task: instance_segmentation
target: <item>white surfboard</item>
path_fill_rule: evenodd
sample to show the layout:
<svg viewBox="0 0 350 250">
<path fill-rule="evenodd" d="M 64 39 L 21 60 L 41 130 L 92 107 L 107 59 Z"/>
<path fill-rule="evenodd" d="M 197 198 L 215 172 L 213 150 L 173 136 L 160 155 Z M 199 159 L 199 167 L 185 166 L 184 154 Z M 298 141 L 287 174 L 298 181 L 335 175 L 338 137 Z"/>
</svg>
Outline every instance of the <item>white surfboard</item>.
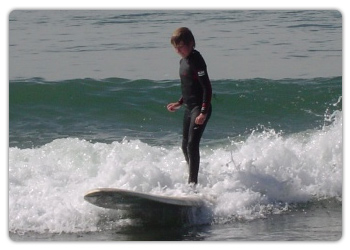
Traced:
<svg viewBox="0 0 350 250">
<path fill-rule="evenodd" d="M 89 191 L 84 195 L 84 199 L 90 203 L 97 206 L 105 208 L 116 209 L 128 209 L 133 208 L 144 209 L 148 208 L 165 206 L 172 207 L 201 207 L 205 205 L 204 200 L 199 197 L 194 195 L 190 196 L 182 197 L 167 196 L 150 194 L 114 188 L 98 188 Z"/>
</svg>

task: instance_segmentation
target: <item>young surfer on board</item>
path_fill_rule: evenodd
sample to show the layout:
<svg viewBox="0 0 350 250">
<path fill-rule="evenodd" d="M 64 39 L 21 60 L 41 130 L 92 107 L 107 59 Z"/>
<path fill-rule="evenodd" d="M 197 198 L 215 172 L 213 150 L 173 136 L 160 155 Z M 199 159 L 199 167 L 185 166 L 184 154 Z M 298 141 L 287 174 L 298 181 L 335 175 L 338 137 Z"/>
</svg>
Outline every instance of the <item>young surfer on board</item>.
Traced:
<svg viewBox="0 0 350 250">
<path fill-rule="evenodd" d="M 195 40 L 191 31 L 187 27 L 182 27 L 175 30 L 171 38 L 171 43 L 174 47 L 176 52 L 181 56 L 180 65 L 180 74 L 182 95 L 178 102 L 171 103 L 166 106 L 169 112 L 174 112 L 184 104 L 185 108 L 183 123 L 183 130 L 182 149 L 187 163 L 189 167 L 189 176 L 188 183 L 198 184 L 198 174 L 200 161 L 199 144 L 207 123 L 210 118 L 212 110 L 211 103 L 212 92 L 211 83 L 208 76 L 206 64 L 202 56 L 195 48 Z"/>
</svg>

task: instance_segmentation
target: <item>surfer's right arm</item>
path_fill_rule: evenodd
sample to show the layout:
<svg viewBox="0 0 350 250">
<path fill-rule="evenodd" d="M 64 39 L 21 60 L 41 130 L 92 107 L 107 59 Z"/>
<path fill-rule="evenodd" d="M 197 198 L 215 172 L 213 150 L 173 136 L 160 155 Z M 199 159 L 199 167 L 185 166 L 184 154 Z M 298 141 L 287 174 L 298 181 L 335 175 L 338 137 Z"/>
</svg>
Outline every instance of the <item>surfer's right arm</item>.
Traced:
<svg viewBox="0 0 350 250">
<path fill-rule="evenodd" d="M 167 106 L 168 111 L 173 112 L 174 112 L 182 106 L 183 102 L 183 98 L 181 97 L 179 101 L 174 103 L 169 103 Z"/>
</svg>

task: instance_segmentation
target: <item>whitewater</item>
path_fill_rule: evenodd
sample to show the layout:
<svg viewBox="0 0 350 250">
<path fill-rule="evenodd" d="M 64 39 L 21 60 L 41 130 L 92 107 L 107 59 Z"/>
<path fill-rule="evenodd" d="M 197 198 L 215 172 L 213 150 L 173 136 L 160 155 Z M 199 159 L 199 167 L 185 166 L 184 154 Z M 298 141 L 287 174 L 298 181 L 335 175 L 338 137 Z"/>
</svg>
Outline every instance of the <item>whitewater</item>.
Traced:
<svg viewBox="0 0 350 250">
<path fill-rule="evenodd" d="M 157 194 L 186 196 L 190 190 L 185 183 L 187 172 L 180 147 L 151 146 L 138 140 L 126 140 L 110 143 L 95 143 L 75 138 L 58 139 L 40 147 L 28 149 L 9 148 L 9 231 L 19 233 L 29 231 L 41 233 L 48 232 L 55 233 L 68 232 L 72 233 L 111 229 L 133 222 L 127 219 L 121 220 L 114 224 L 108 223 L 100 223 L 101 217 L 116 217 L 119 211 L 111 211 L 92 206 L 83 200 L 83 195 L 87 190 L 98 187 L 114 187 Z M 210 197 L 207 211 L 195 222 L 200 224 L 217 223 L 226 223 L 238 220 L 249 220 L 287 212 L 300 203 L 313 202 L 330 199 L 341 203 L 342 191 L 342 112 L 335 112 L 330 118 L 333 122 L 322 129 L 285 136 L 272 130 L 268 130 L 251 134 L 245 141 L 229 141 L 225 146 L 204 147 L 201 152 L 202 158 L 198 190 L 203 197 Z"/>
</svg>

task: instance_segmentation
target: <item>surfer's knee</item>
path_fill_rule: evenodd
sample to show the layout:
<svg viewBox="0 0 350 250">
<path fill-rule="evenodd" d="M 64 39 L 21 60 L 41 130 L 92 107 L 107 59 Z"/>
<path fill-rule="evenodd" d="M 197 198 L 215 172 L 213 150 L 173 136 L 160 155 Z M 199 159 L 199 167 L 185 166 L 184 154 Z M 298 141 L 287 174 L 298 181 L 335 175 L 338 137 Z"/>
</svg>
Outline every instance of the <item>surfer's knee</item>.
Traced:
<svg viewBox="0 0 350 250">
<path fill-rule="evenodd" d="M 195 152 L 199 151 L 199 140 L 192 139 L 190 140 L 189 141 L 187 145 L 187 148 L 188 152 Z"/>
</svg>

